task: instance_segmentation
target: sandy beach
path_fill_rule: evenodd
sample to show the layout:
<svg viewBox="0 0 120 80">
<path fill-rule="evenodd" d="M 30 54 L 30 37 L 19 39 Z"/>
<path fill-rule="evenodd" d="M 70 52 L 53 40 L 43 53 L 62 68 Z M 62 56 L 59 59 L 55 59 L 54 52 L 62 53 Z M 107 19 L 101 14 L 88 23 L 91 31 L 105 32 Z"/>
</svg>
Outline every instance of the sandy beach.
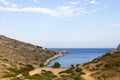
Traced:
<svg viewBox="0 0 120 80">
<path fill-rule="evenodd" d="M 47 66 L 50 62 L 50 61 L 62 56 L 64 55 L 60 52 L 56 55 L 55 55 L 52 57 L 48 59 L 44 62 L 44 65 Z"/>
</svg>

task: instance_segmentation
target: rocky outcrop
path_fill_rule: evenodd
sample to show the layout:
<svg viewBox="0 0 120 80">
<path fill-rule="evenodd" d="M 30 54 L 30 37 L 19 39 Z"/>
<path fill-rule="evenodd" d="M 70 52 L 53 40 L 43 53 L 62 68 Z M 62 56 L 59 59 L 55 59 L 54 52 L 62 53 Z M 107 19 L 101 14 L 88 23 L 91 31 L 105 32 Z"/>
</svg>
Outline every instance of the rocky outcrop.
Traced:
<svg viewBox="0 0 120 80">
<path fill-rule="evenodd" d="M 117 50 L 120 50 L 120 43 L 117 48 Z"/>
</svg>

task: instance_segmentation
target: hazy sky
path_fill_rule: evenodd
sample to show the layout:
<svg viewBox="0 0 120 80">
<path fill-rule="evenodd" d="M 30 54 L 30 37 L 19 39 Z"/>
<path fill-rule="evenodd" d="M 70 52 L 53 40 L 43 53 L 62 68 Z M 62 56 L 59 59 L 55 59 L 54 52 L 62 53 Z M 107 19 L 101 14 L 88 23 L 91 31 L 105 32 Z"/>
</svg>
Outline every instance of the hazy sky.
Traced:
<svg viewBox="0 0 120 80">
<path fill-rule="evenodd" d="M 0 34 L 9 37 L 19 40 L 38 45 L 51 48 L 59 47 L 80 48 L 84 48 L 105 47 L 116 47 L 120 42 L 120 0 L 0 0 Z"/>
</svg>

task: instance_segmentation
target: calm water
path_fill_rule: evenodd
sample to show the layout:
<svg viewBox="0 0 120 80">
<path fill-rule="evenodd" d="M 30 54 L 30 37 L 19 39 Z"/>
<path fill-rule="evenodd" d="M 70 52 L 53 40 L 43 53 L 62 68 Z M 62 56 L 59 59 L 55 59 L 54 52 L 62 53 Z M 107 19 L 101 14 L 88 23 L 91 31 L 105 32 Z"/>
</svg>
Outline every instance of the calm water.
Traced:
<svg viewBox="0 0 120 80">
<path fill-rule="evenodd" d="M 114 50 L 114 48 L 52 48 L 52 49 L 57 51 L 64 50 L 68 51 L 70 53 L 63 55 L 65 56 L 63 56 L 51 61 L 48 65 L 49 66 L 53 65 L 55 61 L 56 62 L 59 62 L 61 65 L 61 67 L 70 67 L 71 65 L 72 64 L 77 65 L 75 64 L 80 64 L 91 61 L 92 60 L 95 58 L 99 57 L 100 56 L 101 56 L 109 51 Z"/>
</svg>

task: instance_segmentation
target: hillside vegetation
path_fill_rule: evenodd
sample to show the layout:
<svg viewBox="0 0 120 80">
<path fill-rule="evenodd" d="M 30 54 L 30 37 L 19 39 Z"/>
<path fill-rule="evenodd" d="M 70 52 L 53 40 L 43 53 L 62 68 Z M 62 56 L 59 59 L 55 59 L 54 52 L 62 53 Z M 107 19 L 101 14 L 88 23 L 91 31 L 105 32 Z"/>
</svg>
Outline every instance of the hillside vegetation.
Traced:
<svg viewBox="0 0 120 80">
<path fill-rule="evenodd" d="M 44 63 L 49 59 L 52 57 L 56 56 L 57 52 L 47 49 L 42 48 L 44 47 L 37 46 L 27 43 L 8 38 L 4 36 L 0 35 L 0 80 L 120 80 L 120 50 L 118 47 L 117 50 L 111 51 L 102 56 L 97 58 L 90 62 L 80 65 L 79 64 L 75 66 L 73 64 L 69 69 L 67 68 L 60 68 L 59 69 L 60 65 L 57 61 L 52 67 L 44 67 Z"/>
<path fill-rule="evenodd" d="M 120 50 L 114 50 L 116 51 L 111 51 L 101 57 L 95 59 L 91 62 L 85 63 L 83 66 L 88 70 L 92 72 L 91 77 L 92 75 L 95 79 L 96 80 L 120 80 Z"/>
<path fill-rule="evenodd" d="M 12 67 L 17 68 L 21 67 L 25 67 L 25 66 L 30 64 L 31 65 L 35 67 L 39 67 L 39 65 L 43 63 L 49 58 L 57 54 L 57 52 L 51 50 L 38 46 L 23 42 L 19 41 L 14 39 L 8 38 L 2 35 L 0 35 L 0 77 L 1 77 L 3 73 L 7 68 Z"/>
</svg>

